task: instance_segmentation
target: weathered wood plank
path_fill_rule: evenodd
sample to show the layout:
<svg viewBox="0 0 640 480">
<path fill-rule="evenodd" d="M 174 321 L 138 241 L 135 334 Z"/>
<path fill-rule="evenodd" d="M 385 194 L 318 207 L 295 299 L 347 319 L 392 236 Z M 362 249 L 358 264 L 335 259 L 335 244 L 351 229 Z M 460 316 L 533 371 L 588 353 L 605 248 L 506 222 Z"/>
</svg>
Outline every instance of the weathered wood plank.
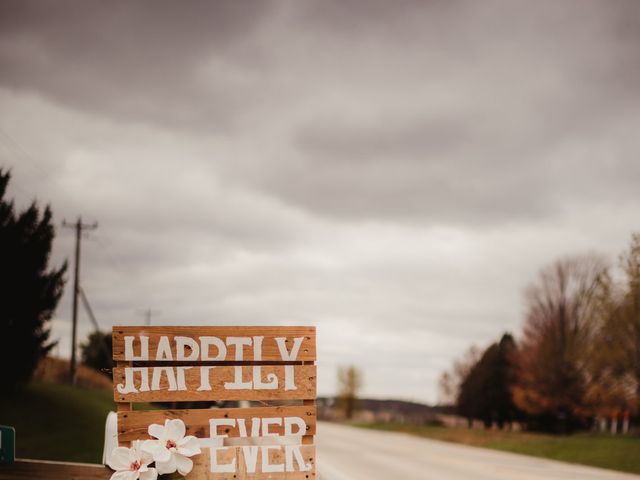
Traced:
<svg viewBox="0 0 640 480">
<path fill-rule="evenodd" d="M 287 352 L 291 352 L 297 338 L 302 339 L 295 361 L 316 361 L 316 327 L 259 327 L 163 326 L 114 326 L 113 331 L 113 360 L 140 361 L 180 361 L 182 356 L 183 361 L 280 361 L 284 359 L 276 338 L 285 338 Z M 140 358 L 142 353 L 140 337 L 148 337 L 148 354 Z M 125 337 L 132 337 L 132 356 L 127 357 L 125 349 Z M 186 337 L 196 342 L 187 341 L 177 349 L 176 337 Z M 251 344 L 239 345 L 232 337 L 245 337 Z M 169 355 L 161 348 L 160 353 L 158 348 L 161 341 L 168 345 Z M 264 337 L 257 341 L 254 337 Z M 255 345 L 260 343 L 260 349 Z M 200 337 L 214 337 L 208 339 Z"/>
<path fill-rule="evenodd" d="M 114 471 L 106 467 L 101 465 L 35 460 L 28 460 L 20 459 L 12 464 L 0 464 L 0 480 L 40 479 L 53 480 L 109 480 Z"/>
<path fill-rule="evenodd" d="M 117 412 L 126 412 L 131 411 L 133 406 L 130 402 L 117 402 L 116 404 L 116 408 Z M 132 367 L 132 362 L 118 361 L 117 361 L 115 366 L 124 368 L 128 367 Z"/>
<path fill-rule="evenodd" d="M 302 418 L 308 428 L 300 434 L 307 435 L 315 435 L 316 429 L 317 412 L 315 406 L 280 406 L 276 407 L 234 408 L 168 410 L 118 412 L 118 437 L 120 442 L 128 442 L 138 439 L 146 439 L 151 438 L 147 433 L 149 424 L 164 424 L 166 419 L 182 419 L 187 427 L 187 434 L 202 438 L 210 437 L 210 419 L 243 419 L 248 432 L 251 432 L 252 418 L 297 417 Z M 218 427 L 218 434 L 225 434 L 229 437 L 240 437 L 241 433 L 238 423 L 233 426 Z M 274 425 L 269 428 L 270 434 L 285 435 L 284 425 Z"/>
<path fill-rule="evenodd" d="M 119 402 L 195 401 L 246 400 L 303 400 L 316 398 L 316 365 L 272 365 L 270 366 L 231 366 L 197 367 L 116 367 L 113 372 L 114 384 L 114 401 Z M 266 387 L 265 384 L 272 384 L 273 388 Z"/>
<path fill-rule="evenodd" d="M 310 469 L 306 471 L 301 471 L 298 463 L 294 457 L 290 458 L 290 465 L 295 471 L 273 472 L 263 472 L 263 455 L 266 451 L 267 456 L 265 461 L 269 465 L 286 467 L 285 448 L 292 448 L 281 446 L 270 446 L 267 451 L 262 447 L 225 447 L 215 453 L 218 465 L 235 464 L 235 471 L 224 473 L 211 473 L 211 456 L 208 449 L 203 450 L 203 454 L 193 458 L 194 462 L 194 467 L 191 473 L 184 478 L 188 480 L 312 480 L 316 479 L 316 456 L 315 445 L 303 445 L 298 447 L 303 461 Z M 256 449 L 257 459 L 255 465 L 255 472 L 251 472 L 251 467 L 247 468 L 247 464 L 252 465 L 251 455 L 252 449 Z"/>
</svg>

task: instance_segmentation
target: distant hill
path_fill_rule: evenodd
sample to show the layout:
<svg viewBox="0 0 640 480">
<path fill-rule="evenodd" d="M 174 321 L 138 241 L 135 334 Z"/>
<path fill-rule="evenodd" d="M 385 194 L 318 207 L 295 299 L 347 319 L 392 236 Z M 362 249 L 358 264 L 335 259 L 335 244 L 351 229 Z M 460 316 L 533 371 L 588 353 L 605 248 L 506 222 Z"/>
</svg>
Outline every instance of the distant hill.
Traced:
<svg viewBox="0 0 640 480">
<path fill-rule="evenodd" d="M 371 421 L 413 423 L 422 424 L 437 421 L 437 415 L 452 413 L 452 407 L 434 406 L 408 401 L 388 399 L 383 400 L 375 399 L 359 399 L 357 409 L 356 420 Z M 331 397 L 318 397 L 319 417 L 331 420 L 340 419 L 341 412 L 337 406 L 335 398 Z"/>
<path fill-rule="evenodd" d="M 45 357 L 39 364 L 33 376 L 33 380 L 39 382 L 46 382 L 59 383 L 63 384 L 68 383 L 69 373 L 69 360 L 52 357 Z M 103 374 L 89 367 L 79 364 L 77 367 L 77 386 L 89 388 L 112 389 L 112 382 L 110 378 Z"/>
</svg>

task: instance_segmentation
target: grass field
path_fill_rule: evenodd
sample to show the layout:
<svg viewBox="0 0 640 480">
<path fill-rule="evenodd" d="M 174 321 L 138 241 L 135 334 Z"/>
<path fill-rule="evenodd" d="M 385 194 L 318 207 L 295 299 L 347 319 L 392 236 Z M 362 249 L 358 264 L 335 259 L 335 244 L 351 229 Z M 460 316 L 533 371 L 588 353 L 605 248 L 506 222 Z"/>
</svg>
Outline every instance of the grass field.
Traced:
<svg viewBox="0 0 640 480">
<path fill-rule="evenodd" d="M 53 383 L 33 383 L 8 397 L 0 398 L 0 424 L 16 427 L 16 455 L 21 458 L 60 460 L 96 463 L 101 463 L 104 437 L 105 420 L 108 412 L 115 410 L 112 390 L 88 389 Z"/>
<path fill-rule="evenodd" d="M 452 428 L 429 426 L 416 426 L 373 423 L 375 424 L 361 424 L 357 426 L 374 429 L 403 432 L 434 439 L 553 459 L 640 474 L 640 437 L 585 434 L 578 434 L 570 436 L 556 436 L 519 432 L 506 432 L 460 428 Z"/>
<path fill-rule="evenodd" d="M 33 383 L 9 397 L 0 398 L 0 424 L 14 426 L 16 430 L 17 456 L 21 458 L 60 460 L 96 463 L 101 463 L 105 422 L 108 412 L 115 409 L 111 390 L 80 388 L 62 384 L 48 383 Z M 365 424 L 357 426 L 383 430 L 399 431 L 435 439 L 583 464 L 636 473 L 640 473 L 640 437 L 581 434 L 563 437 L 519 432 L 506 432 L 423 426 L 419 427 L 393 424 Z M 141 408 L 153 408 L 147 405 L 140 405 Z"/>
</svg>

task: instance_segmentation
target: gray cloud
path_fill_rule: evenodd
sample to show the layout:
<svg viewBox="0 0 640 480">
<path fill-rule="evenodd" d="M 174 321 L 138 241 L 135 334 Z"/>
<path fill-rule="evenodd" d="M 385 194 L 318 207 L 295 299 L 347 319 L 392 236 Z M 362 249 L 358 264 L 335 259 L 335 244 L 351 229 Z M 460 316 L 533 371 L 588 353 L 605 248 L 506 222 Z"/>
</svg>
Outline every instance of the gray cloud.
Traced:
<svg viewBox="0 0 640 480">
<path fill-rule="evenodd" d="M 509 1 L 284 1 L 263 2 L 178 2 L 10 1 L 0 4 L 0 165 L 13 167 L 12 193 L 20 206 L 34 198 L 52 203 L 57 222 L 78 216 L 101 225 L 84 243 L 83 285 L 103 326 L 141 322 L 144 308 L 158 310 L 154 323 L 237 324 L 315 324 L 319 326 L 321 394 L 333 394 L 336 366 L 353 362 L 365 368 L 366 394 L 434 401 L 437 374 L 473 342 L 483 345 L 507 330 L 518 333 L 522 319 L 521 290 L 543 264 L 567 253 L 596 249 L 612 256 L 621 250 L 637 223 L 640 141 L 636 132 L 640 114 L 637 86 L 640 82 L 640 8 L 636 1 L 611 0 Z M 63 355 L 69 350 L 69 287 L 53 325 Z M 59 229 L 53 262 L 69 257 L 74 245 L 71 232 Z M 90 324 L 83 318 L 80 332 L 86 335 Z"/>
<path fill-rule="evenodd" d="M 3 1 L 0 13 L 2 83 L 9 87 L 42 93 L 63 104 L 127 121 L 154 121 L 175 128 L 198 127 L 214 129 L 225 126 L 232 120 L 234 109 L 243 108 L 256 99 L 254 91 L 243 87 L 235 78 L 243 72 L 234 73 L 234 63 L 229 58 L 238 56 L 238 47 L 246 36 L 251 36 L 269 10 L 270 2 L 190 1 L 188 6 L 168 1 L 117 2 L 83 1 L 70 0 L 65 2 L 47 1 L 41 2 Z M 211 75 L 204 75 L 205 67 L 211 69 Z"/>
</svg>

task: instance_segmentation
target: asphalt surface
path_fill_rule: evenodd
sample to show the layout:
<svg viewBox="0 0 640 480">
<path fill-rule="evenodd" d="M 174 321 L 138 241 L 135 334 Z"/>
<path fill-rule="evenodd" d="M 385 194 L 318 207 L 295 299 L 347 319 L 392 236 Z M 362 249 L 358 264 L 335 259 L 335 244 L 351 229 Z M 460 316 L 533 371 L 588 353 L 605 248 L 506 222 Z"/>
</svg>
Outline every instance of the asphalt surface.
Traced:
<svg viewBox="0 0 640 480">
<path fill-rule="evenodd" d="M 320 422 L 316 439 L 318 451 L 319 480 L 505 480 L 640 480 L 639 476 L 508 453 L 430 440 L 404 434 L 361 429 Z"/>
</svg>

